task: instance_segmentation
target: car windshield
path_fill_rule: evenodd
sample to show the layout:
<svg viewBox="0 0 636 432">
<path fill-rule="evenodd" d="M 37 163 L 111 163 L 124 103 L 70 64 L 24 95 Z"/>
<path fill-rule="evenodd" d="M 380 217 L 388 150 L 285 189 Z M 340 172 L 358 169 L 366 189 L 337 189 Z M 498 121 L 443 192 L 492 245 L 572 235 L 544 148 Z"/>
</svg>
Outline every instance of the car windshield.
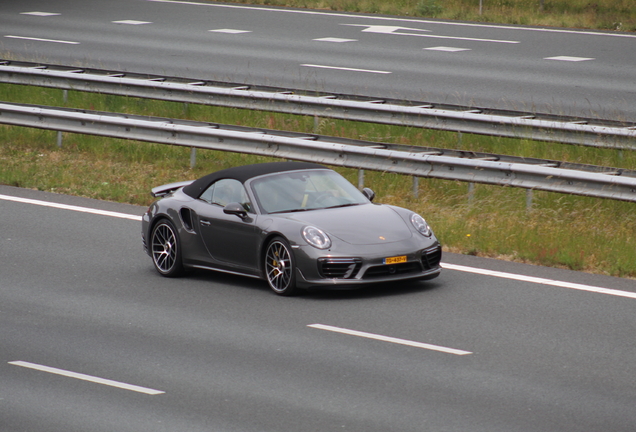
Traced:
<svg viewBox="0 0 636 432">
<path fill-rule="evenodd" d="M 368 199 L 349 182 L 336 172 L 329 170 L 308 170 L 288 172 L 265 176 L 252 181 L 251 187 L 262 210 L 267 213 L 295 212 L 363 204 L 370 203 Z"/>
</svg>

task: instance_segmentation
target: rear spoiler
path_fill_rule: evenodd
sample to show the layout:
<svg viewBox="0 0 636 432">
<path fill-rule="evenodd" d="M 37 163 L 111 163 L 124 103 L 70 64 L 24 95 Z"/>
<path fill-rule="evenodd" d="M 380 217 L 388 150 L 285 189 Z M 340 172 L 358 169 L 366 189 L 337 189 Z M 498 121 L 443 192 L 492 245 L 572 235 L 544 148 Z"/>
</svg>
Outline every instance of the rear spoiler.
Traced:
<svg viewBox="0 0 636 432">
<path fill-rule="evenodd" d="M 159 186 L 151 189 L 151 195 L 154 197 L 162 197 L 174 192 L 179 189 L 188 185 L 194 182 L 194 179 L 189 181 L 185 181 L 172 183 Z"/>
</svg>

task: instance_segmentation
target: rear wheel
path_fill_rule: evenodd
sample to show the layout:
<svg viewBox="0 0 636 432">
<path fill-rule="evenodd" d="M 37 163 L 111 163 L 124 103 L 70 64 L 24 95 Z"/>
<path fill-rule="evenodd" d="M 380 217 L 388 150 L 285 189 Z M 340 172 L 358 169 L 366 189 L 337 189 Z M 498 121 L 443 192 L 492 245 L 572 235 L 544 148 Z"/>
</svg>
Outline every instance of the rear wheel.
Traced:
<svg viewBox="0 0 636 432">
<path fill-rule="evenodd" d="M 152 231 L 151 238 L 151 246 L 153 263 L 157 271 L 162 275 L 168 277 L 174 277 L 178 276 L 183 272 L 182 257 L 180 246 L 180 241 L 176 229 L 172 223 L 168 219 L 163 219 L 155 225 Z"/>
<path fill-rule="evenodd" d="M 275 237 L 267 246 L 265 257 L 265 276 L 270 287 L 277 295 L 289 296 L 297 293 L 295 274 L 295 264 L 291 248 L 288 242 L 281 237 Z"/>
</svg>

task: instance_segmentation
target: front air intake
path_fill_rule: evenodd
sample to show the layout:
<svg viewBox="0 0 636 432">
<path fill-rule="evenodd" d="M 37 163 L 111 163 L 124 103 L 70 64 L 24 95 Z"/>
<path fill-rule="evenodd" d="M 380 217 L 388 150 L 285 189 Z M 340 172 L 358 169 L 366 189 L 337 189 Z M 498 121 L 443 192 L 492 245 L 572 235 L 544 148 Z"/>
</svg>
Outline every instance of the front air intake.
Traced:
<svg viewBox="0 0 636 432">
<path fill-rule="evenodd" d="M 442 255 L 441 245 L 437 244 L 430 248 L 426 249 L 422 251 L 421 260 L 424 270 L 428 270 L 433 269 L 439 267 L 441 261 Z"/>
<path fill-rule="evenodd" d="M 333 279 L 350 279 L 355 277 L 360 269 L 361 265 L 361 260 L 357 258 L 319 258 L 318 263 L 319 271 L 322 277 Z"/>
</svg>

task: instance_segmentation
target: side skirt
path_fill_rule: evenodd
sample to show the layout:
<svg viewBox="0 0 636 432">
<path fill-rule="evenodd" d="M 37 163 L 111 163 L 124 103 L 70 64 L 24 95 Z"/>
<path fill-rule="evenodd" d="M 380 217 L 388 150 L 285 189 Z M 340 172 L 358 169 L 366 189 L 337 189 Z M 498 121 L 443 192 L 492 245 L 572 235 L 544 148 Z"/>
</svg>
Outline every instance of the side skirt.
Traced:
<svg viewBox="0 0 636 432">
<path fill-rule="evenodd" d="M 252 274 L 235 271 L 234 271 L 223 269 L 208 266 L 198 265 L 188 265 L 189 268 L 208 270 L 220 272 L 230 274 L 248 277 L 256 279 L 262 279 L 262 277 L 261 276 Z"/>
</svg>

